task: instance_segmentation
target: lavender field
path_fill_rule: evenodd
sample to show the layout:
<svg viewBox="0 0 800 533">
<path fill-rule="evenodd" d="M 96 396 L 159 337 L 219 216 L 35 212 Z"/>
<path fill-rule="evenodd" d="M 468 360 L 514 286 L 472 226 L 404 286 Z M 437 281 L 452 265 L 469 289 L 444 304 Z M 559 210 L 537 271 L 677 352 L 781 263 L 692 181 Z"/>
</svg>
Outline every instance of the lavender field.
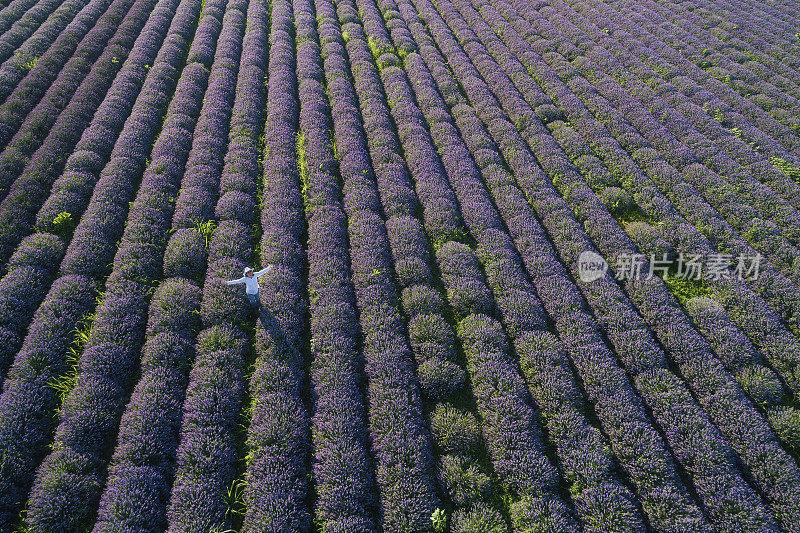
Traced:
<svg viewBox="0 0 800 533">
<path fill-rule="evenodd" d="M 0 0 L 0 533 L 466 532 L 587 533 L 636 532 L 800 532 L 800 4 L 793 0 Z M 223 283 L 272 265 L 259 279 L 261 311 L 251 306 L 243 286 Z"/>
</svg>

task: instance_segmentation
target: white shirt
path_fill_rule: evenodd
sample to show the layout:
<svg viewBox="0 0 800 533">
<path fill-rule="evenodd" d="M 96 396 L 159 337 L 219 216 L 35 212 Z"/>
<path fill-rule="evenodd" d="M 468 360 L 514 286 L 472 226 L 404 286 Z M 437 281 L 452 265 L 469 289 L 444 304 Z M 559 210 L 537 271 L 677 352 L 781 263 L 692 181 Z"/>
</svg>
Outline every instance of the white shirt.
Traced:
<svg viewBox="0 0 800 533">
<path fill-rule="evenodd" d="M 246 286 L 246 293 L 251 294 L 258 294 L 259 290 L 258 279 L 259 277 L 272 269 L 272 265 L 271 265 L 261 270 L 256 272 L 255 271 L 253 277 L 244 276 L 238 279 L 234 280 L 227 281 L 228 285 L 240 284 L 244 283 Z"/>
</svg>

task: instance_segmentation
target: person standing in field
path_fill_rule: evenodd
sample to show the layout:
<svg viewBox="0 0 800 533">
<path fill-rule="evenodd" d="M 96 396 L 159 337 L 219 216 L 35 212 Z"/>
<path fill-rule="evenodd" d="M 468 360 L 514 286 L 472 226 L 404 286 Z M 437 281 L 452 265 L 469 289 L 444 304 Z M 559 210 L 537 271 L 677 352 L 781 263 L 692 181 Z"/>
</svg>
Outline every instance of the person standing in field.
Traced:
<svg viewBox="0 0 800 533">
<path fill-rule="evenodd" d="M 270 313 L 261 305 L 259 294 L 259 287 L 258 278 L 272 269 L 272 265 L 270 265 L 257 272 L 249 266 L 244 269 L 242 277 L 234 280 L 223 280 L 222 283 L 228 285 L 245 284 L 245 291 L 251 306 L 255 310 L 259 313 L 259 317 L 265 330 L 269 331 L 268 324 L 267 315 L 272 318 Z"/>
</svg>

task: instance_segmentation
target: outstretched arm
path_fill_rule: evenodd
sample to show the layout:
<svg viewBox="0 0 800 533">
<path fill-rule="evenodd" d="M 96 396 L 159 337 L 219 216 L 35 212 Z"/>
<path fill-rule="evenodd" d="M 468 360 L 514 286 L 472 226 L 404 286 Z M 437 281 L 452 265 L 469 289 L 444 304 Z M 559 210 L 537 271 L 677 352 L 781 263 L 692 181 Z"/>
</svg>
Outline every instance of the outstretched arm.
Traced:
<svg viewBox="0 0 800 533">
<path fill-rule="evenodd" d="M 223 280 L 224 283 L 228 285 L 232 285 L 244 283 L 244 277 L 233 280 L 228 280 L 230 281 Z"/>
<path fill-rule="evenodd" d="M 254 273 L 255 277 L 259 277 L 264 274 L 270 271 L 273 267 L 273 265 L 270 265 L 257 272 Z"/>
</svg>

